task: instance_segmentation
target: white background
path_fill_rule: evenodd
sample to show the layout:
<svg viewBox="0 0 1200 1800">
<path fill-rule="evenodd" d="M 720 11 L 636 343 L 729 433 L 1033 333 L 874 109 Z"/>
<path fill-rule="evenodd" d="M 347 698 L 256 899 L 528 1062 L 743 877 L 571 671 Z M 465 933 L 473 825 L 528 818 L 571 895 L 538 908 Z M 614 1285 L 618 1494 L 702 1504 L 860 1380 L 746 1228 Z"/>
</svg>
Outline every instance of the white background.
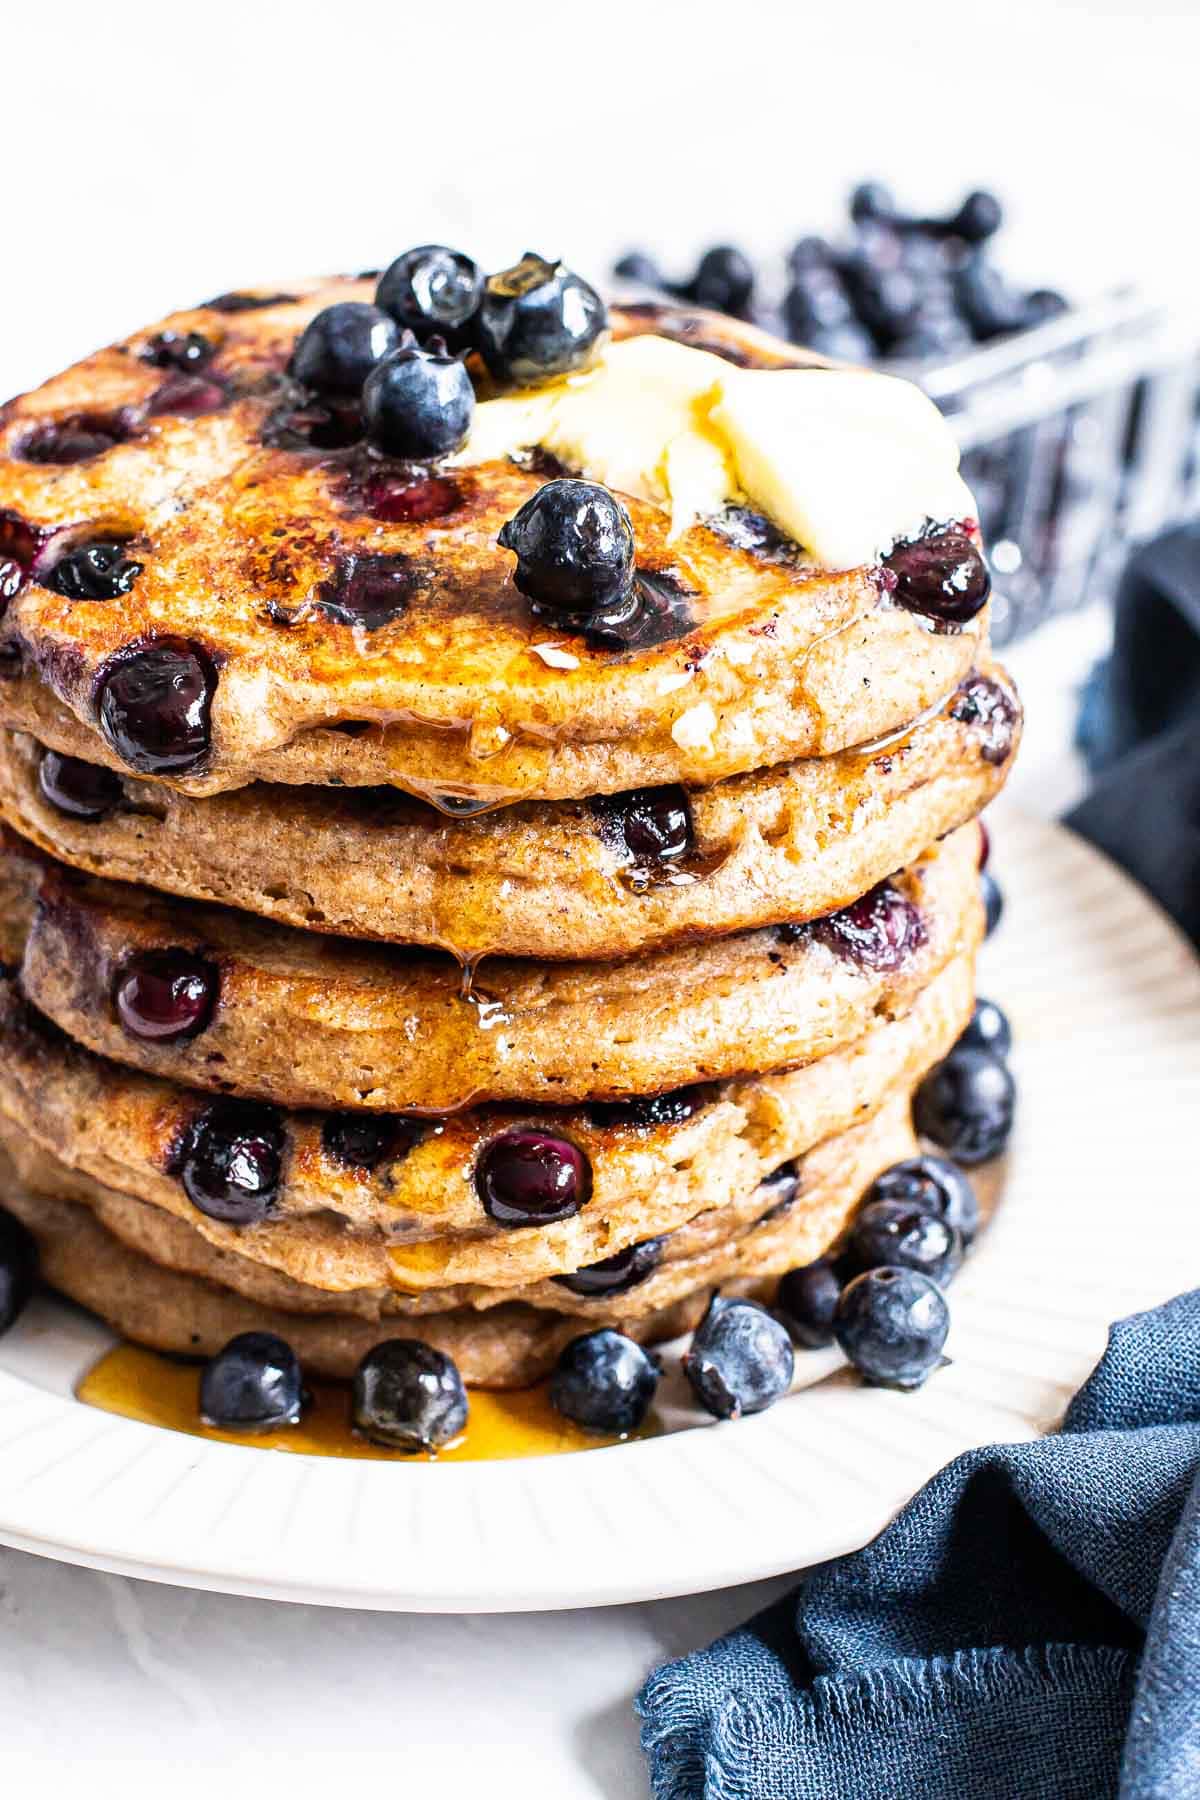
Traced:
<svg viewBox="0 0 1200 1800">
<path fill-rule="evenodd" d="M 445 238 L 495 266 L 534 246 L 600 276 L 622 248 L 641 243 L 681 269 L 703 243 L 731 238 L 760 253 L 835 222 L 843 192 L 862 174 L 884 174 L 917 209 L 939 209 L 979 182 L 997 186 L 1011 204 L 1007 260 L 1019 276 L 1082 294 L 1123 278 L 1184 289 L 1194 278 L 1198 15 L 1193 5 L 814 5 L 630 3 L 409 6 L 347 0 L 139 5 L 9 6 L 3 33 L 5 180 L 0 394 L 14 391 L 169 309 L 243 283 L 379 264 L 413 242 Z M 762 1590 L 576 1616 L 412 1621 L 196 1596 L 66 1569 L 0 1550 L 0 1759 L 33 1792 L 64 1776 L 99 1794 L 230 1792 L 328 1793 L 338 1781 L 424 1796 L 531 1794 L 585 1800 L 644 1792 L 628 1704 L 644 1672 L 753 1611 Z M 1068 674 L 1100 638 L 1089 628 L 1014 659 L 1033 714 L 1020 786 L 1028 797 L 1064 796 Z"/>
</svg>

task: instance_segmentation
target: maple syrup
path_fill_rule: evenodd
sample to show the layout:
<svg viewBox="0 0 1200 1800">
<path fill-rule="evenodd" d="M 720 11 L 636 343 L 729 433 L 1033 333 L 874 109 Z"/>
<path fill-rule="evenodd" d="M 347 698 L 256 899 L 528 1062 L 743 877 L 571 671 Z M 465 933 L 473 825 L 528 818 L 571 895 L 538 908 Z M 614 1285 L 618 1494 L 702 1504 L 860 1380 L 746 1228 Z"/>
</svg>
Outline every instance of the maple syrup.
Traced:
<svg viewBox="0 0 1200 1800">
<path fill-rule="evenodd" d="M 85 1375 L 75 1391 L 80 1402 L 120 1416 L 205 1439 L 279 1451 L 351 1459 L 454 1462 L 499 1460 L 571 1453 L 610 1445 L 620 1440 L 588 1433 L 556 1413 L 550 1404 L 546 1382 L 520 1391 L 498 1393 L 471 1389 L 469 1422 L 461 1438 L 436 1453 L 409 1453 L 373 1444 L 358 1436 L 351 1428 L 349 1385 L 330 1381 L 311 1383 L 312 1399 L 298 1425 L 253 1434 L 232 1432 L 204 1425 L 198 1411 L 200 1368 L 131 1344 L 121 1344 L 102 1357 Z"/>
</svg>

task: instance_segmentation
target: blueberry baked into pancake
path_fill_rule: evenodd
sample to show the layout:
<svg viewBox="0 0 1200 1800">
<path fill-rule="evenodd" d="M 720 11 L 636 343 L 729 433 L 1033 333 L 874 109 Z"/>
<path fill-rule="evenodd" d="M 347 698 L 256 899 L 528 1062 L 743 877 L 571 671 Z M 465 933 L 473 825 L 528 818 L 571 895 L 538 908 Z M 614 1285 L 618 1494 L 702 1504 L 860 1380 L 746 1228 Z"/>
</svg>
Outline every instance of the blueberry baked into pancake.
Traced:
<svg viewBox="0 0 1200 1800">
<path fill-rule="evenodd" d="M 646 1417 L 662 1365 L 652 1345 L 694 1331 L 684 1370 L 709 1412 L 756 1411 L 788 1388 L 796 1343 L 840 1342 L 869 1379 L 916 1386 L 940 1359 L 948 1282 L 979 1223 L 968 1179 L 913 1124 L 970 1163 L 1001 1148 L 1012 1118 L 1012 1083 L 974 1008 L 974 960 L 985 928 L 978 815 L 1003 784 L 1020 737 L 1020 701 L 988 652 L 988 571 L 952 435 L 930 402 L 908 383 L 810 357 L 735 321 L 672 305 L 609 306 L 580 274 L 534 254 L 490 275 L 454 249 L 420 245 L 381 275 L 222 295 L 100 351 L 0 413 L 0 1255 L 91 1309 L 136 1344 L 205 1359 L 203 1418 L 224 1428 L 290 1424 L 266 1403 L 280 1360 L 352 1385 L 355 1429 L 392 1447 L 432 1451 L 471 1432 L 467 1389 L 549 1382 L 549 1403 L 586 1431 L 625 1436 Z M 995 1067 L 948 1079 L 966 1054 Z"/>
</svg>

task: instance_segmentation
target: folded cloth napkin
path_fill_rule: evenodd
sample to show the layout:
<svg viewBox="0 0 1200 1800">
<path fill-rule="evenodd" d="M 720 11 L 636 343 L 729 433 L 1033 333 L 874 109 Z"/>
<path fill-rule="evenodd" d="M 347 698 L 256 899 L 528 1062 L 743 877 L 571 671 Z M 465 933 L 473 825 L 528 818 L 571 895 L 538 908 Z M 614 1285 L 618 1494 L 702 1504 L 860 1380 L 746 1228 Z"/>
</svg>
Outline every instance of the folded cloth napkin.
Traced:
<svg viewBox="0 0 1200 1800">
<path fill-rule="evenodd" d="M 1130 559 L 1118 593 L 1113 652 L 1088 686 L 1079 742 L 1095 776 L 1094 786 L 1067 821 L 1135 875 L 1200 946 L 1200 522 L 1171 531 L 1143 547 Z"/>
<path fill-rule="evenodd" d="M 655 1800 L 1101 1800 L 1191 1800 L 1200 1795 L 1200 1289 L 1112 1326 L 1105 1356 L 1072 1401 L 1059 1432 L 1035 1442 L 976 1449 L 945 1467 L 870 1546 L 810 1571 L 797 1591 L 715 1645 L 655 1671 L 638 1700 Z"/>
</svg>

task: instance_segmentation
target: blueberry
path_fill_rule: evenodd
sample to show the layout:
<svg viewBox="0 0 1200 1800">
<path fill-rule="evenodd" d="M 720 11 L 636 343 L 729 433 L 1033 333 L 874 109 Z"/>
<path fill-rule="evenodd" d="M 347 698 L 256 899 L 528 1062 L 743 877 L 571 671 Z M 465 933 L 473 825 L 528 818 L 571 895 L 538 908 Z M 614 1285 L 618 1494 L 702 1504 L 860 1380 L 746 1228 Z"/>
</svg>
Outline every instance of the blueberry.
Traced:
<svg viewBox="0 0 1200 1800">
<path fill-rule="evenodd" d="M 849 208 L 851 219 L 857 224 L 868 222 L 890 222 L 896 215 L 896 203 L 892 190 L 880 181 L 868 180 L 860 183 L 854 188 L 850 197 Z"/>
<path fill-rule="evenodd" d="M 1004 901 L 1002 889 L 990 870 L 984 869 L 980 876 L 981 893 L 985 910 L 985 936 L 990 937 L 999 925 L 1004 909 Z"/>
<path fill-rule="evenodd" d="M 596 484 L 567 478 L 552 480 L 540 488 L 502 528 L 497 542 L 517 556 L 514 584 L 540 609 L 578 623 L 602 622 L 627 606 L 633 583 L 635 542 L 629 514 L 611 492 Z"/>
<path fill-rule="evenodd" d="M 371 1441 L 409 1451 L 434 1450 L 461 1436 L 468 1419 L 468 1399 L 461 1375 L 451 1358 L 417 1339 L 393 1339 L 377 1345 L 363 1357 L 354 1376 L 352 1408 L 354 1427 Z"/>
<path fill-rule="evenodd" d="M 667 284 L 659 267 L 648 255 L 640 251 L 631 251 L 622 256 L 614 266 L 613 273 L 616 278 L 636 285 L 664 291 Z"/>
<path fill-rule="evenodd" d="M 861 1274 L 844 1288 L 835 1314 L 834 1333 L 841 1350 L 867 1381 L 874 1384 L 908 1390 L 918 1388 L 938 1365 L 949 1327 L 949 1314 L 945 1299 L 934 1282 L 913 1269 L 879 1268 Z"/>
<path fill-rule="evenodd" d="M 460 449 L 469 434 L 475 407 L 474 389 L 464 363 L 449 353 L 443 340 L 434 336 L 424 348 L 411 341 L 382 360 L 366 380 L 363 390 L 363 410 L 367 439 L 382 455 L 424 462 Z"/>
<path fill-rule="evenodd" d="M 478 319 L 478 342 L 489 370 L 497 379 L 532 386 L 585 366 L 609 323 L 605 305 L 593 288 L 559 262 L 553 262 L 529 252 L 513 267 L 487 278 Z"/>
<path fill-rule="evenodd" d="M 967 195 L 959 209 L 947 223 L 950 233 L 972 244 L 982 243 L 998 231 L 1003 221 L 1003 208 L 997 197 L 988 190 L 977 190 Z"/>
<path fill-rule="evenodd" d="M 237 1225 L 257 1223 L 268 1215 L 275 1201 L 281 1176 L 284 1136 L 282 1117 L 274 1107 L 236 1101 L 221 1101 L 203 1110 L 186 1133 L 177 1167 L 185 1191 L 196 1208 L 210 1218 Z"/>
<path fill-rule="evenodd" d="M 688 286 L 688 297 L 698 305 L 740 318 L 749 316 L 755 281 L 753 266 L 742 252 L 733 245 L 718 245 L 705 251 Z"/>
<path fill-rule="evenodd" d="M 889 345 L 889 354 L 896 359 L 918 361 L 949 357 L 965 351 L 972 344 L 971 332 L 955 314 L 929 313 L 920 308 L 905 331 Z"/>
<path fill-rule="evenodd" d="M 950 716 L 967 726 L 975 735 L 979 752 L 984 761 L 994 766 L 1001 766 L 1011 753 L 1017 729 L 1018 713 L 1013 698 L 1000 684 L 989 677 L 975 674 L 968 677 L 960 686 L 950 707 Z"/>
<path fill-rule="evenodd" d="M 208 756 L 211 739 L 210 710 L 218 678 L 209 656 L 199 645 L 180 638 L 164 637 L 152 641 L 147 647 L 119 653 L 103 672 L 97 686 L 97 709 L 103 735 L 126 763 L 140 772 L 177 774 L 194 768 Z"/>
<path fill-rule="evenodd" d="M 1007 1016 L 997 1004 L 981 996 L 976 1001 L 972 1019 L 958 1040 L 958 1046 L 985 1050 L 1001 1058 L 1007 1057 L 1011 1049 L 1012 1041 L 1011 1029 Z"/>
<path fill-rule="evenodd" d="M 892 972 L 926 941 L 925 927 L 917 909 L 890 882 L 883 882 L 847 907 L 814 922 L 811 929 L 816 938 L 842 958 L 876 972 Z"/>
<path fill-rule="evenodd" d="M 624 1100 L 591 1102 L 587 1110 L 588 1122 L 596 1128 L 616 1128 L 648 1129 L 683 1123 L 694 1115 L 711 1098 L 711 1091 L 702 1085 L 695 1085 L 653 1095 L 634 1096 Z"/>
<path fill-rule="evenodd" d="M 813 330 L 795 339 L 819 355 L 838 361 L 861 364 L 870 361 L 874 354 L 874 342 L 866 330 L 852 321 L 841 325 Z"/>
<path fill-rule="evenodd" d="M 197 954 L 177 947 L 140 952 L 123 964 L 117 976 L 113 995 L 114 1007 L 121 1025 L 130 1036 L 147 1042 L 174 1043 L 189 1040 L 203 1032 L 211 1021 L 219 995 L 220 977 L 216 965 Z"/>
<path fill-rule="evenodd" d="M 924 1078 L 916 1093 L 914 1112 L 918 1130 L 968 1167 L 996 1157 L 1006 1146 L 1013 1124 L 1016 1090 L 1012 1075 L 1003 1060 L 984 1050 L 969 1047 L 952 1050 L 948 1057 Z"/>
<path fill-rule="evenodd" d="M 980 1217 L 978 1201 L 969 1178 L 955 1164 L 935 1155 L 921 1155 L 898 1163 L 883 1171 L 870 1186 L 863 1198 L 864 1206 L 881 1201 L 901 1202 L 910 1207 L 917 1207 L 942 1219 L 958 1233 L 965 1245 L 969 1245 L 977 1233 Z"/>
<path fill-rule="evenodd" d="M 825 1347 L 833 1342 L 833 1318 L 842 1285 L 842 1279 L 834 1258 L 824 1257 L 808 1265 L 791 1270 L 780 1281 L 776 1302 L 794 1336 L 804 1347 L 812 1349 Z"/>
<path fill-rule="evenodd" d="M 794 1372 L 794 1352 L 787 1329 L 765 1309 L 752 1301 L 714 1296 L 683 1360 L 684 1372 L 702 1406 L 716 1417 L 726 1419 L 763 1411 L 788 1392 Z"/>
<path fill-rule="evenodd" d="M 961 1265 L 963 1253 L 962 1238 L 944 1218 L 921 1207 L 900 1200 L 878 1199 L 863 1205 L 855 1219 L 849 1248 L 853 1264 L 859 1271 L 882 1267 L 915 1269 L 940 1285 L 946 1285 Z"/>
<path fill-rule="evenodd" d="M 220 383 L 195 374 L 184 372 L 172 375 L 150 396 L 145 409 L 150 417 L 168 414 L 186 417 L 197 417 L 216 410 L 225 404 L 227 396 L 224 386 Z"/>
<path fill-rule="evenodd" d="M 422 581 L 420 566 L 404 554 L 363 554 L 352 552 L 339 557 L 329 578 L 319 584 L 315 591 L 316 602 L 327 615 L 341 623 L 360 626 L 371 632 L 387 625 L 406 612 Z"/>
<path fill-rule="evenodd" d="M 299 1422 L 305 1399 L 300 1364 L 293 1349 L 281 1338 L 266 1331 L 250 1331 L 232 1338 L 205 1366 L 200 1381 L 200 1412 L 205 1425 L 244 1432 L 265 1431 Z"/>
<path fill-rule="evenodd" d="M 577 1295 L 587 1298 L 607 1297 L 625 1293 L 648 1278 L 658 1266 L 661 1260 L 665 1237 L 655 1237 L 629 1246 L 593 1264 L 584 1266 L 571 1273 L 554 1276 L 555 1281 Z"/>
<path fill-rule="evenodd" d="M 130 592 L 144 565 L 126 556 L 124 543 L 116 541 L 94 541 L 74 546 L 58 560 L 45 578 L 44 585 L 66 598 L 78 601 L 109 600 Z"/>
<path fill-rule="evenodd" d="M 94 823 L 106 817 L 123 799 L 123 790 L 120 778 L 112 770 L 45 748 L 39 764 L 38 777 L 40 790 L 46 801 L 62 814 L 81 822 Z"/>
<path fill-rule="evenodd" d="M 992 584 L 983 555 L 962 526 L 948 525 L 931 527 L 918 537 L 897 544 L 883 562 L 893 581 L 892 591 L 895 602 L 907 610 L 928 617 L 940 626 L 959 626 L 973 619 L 987 602 Z"/>
<path fill-rule="evenodd" d="M 130 437 L 130 423 L 126 415 L 79 413 L 37 426 L 21 443 L 17 453 L 25 460 L 39 464 L 68 465 L 90 460 L 104 454 Z"/>
<path fill-rule="evenodd" d="M 853 311 L 847 293 L 836 273 L 828 267 L 819 266 L 797 273 L 785 295 L 783 306 L 786 330 L 791 341 L 805 342 L 811 332 L 843 325 L 853 320 Z"/>
<path fill-rule="evenodd" d="M 505 1228 L 541 1226 L 574 1216 L 591 1197 L 591 1167 L 583 1152 L 568 1140 L 534 1129 L 514 1129 L 492 1140 L 479 1155 L 475 1175 L 476 1190 L 489 1218 Z"/>
<path fill-rule="evenodd" d="M 688 854 L 694 846 L 694 829 L 690 800 L 682 785 L 673 784 L 657 788 L 645 788 L 593 799 L 591 808 L 600 820 L 601 835 L 613 848 L 640 866 L 669 864 Z"/>
<path fill-rule="evenodd" d="M 422 1121 L 402 1115 L 343 1113 L 329 1115 L 322 1125 L 322 1145 L 324 1152 L 346 1167 L 369 1171 L 396 1159 L 419 1142 L 427 1127 Z"/>
<path fill-rule="evenodd" d="M 859 271 L 851 286 L 855 311 L 861 324 L 865 325 L 881 350 L 887 351 L 914 328 L 920 310 L 921 290 L 916 277 L 905 267 L 877 268 L 868 265 Z"/>
<path fill-rule="evenodd" d="M 166 330 L 151 337 L 139 352 L 139 360 L 158 368 L 193 372 L 207 362 L 213 354 L 214 346 L 210 340 L 196 331 L 180 332 Z"/>
<path fill-rule="evenodd" d="M 833 251 L 827 240 L 815 235 L 807 235 L 796 242 L 787 253 L 786 266 L 789 274 L 794 278 L 799 278 L 808 271 L 828 269 L 833 262 Z"/>
<path fill-rule="evenodd" d="M 377 364 L 397 347 L 401 333 L 396 321 L 378 307 L 361 302 L 337 302 L 318 313 L 305 328 L 295 346 L 288 370 L 297 381 L 324 394 L 355 396 Z"/>
<path fill-rule="evenodd" d="M 587 1431 L 621 1437 L 637 1429 L 644 1420 L 658 1384 L 660 1370 L 641 1346 L 615 1329 L 601 1329 L 573 1339 L 562 1352 L 549 1382 L 549 1401 L 556 1411 Z"/>
<path fill-rule="evenodd" d="M 1024 300 L 1021 323 L 1023 329 L 1031 329 L 1061 315 L 1069 310 L 1069 303 L 1061 293 L 1048 289 L 1039 289 L 1028 294 Z"/>
<path fill-rule="evenodd" d="M 407 251 L 390 264 L 377 285 L 376 304 L 421 341 L 436 333 L 455 350 L 467 348 L 472 338 L 472 322 L 478 309 L 483 283 L 482 273 L 469 257 L 443 245 L 423 245 Z"/>
<path fill-rule="evenodd" d="M 956 274 L 956 291 L 959 305 L 975 337 L 983 342 L 1022 329 L 1026 304 L 1012 289 L 997 269 L 981 257 L 973 257 Z"/>
<path fill-rule="evenodd" d="M 22 1222 L 0 1207 L 0 1336 L 8 1331 L 23 1311 L 32 1295 L 37 1271 L 37 1251 L 35 1241 Z"/>
</svg>

